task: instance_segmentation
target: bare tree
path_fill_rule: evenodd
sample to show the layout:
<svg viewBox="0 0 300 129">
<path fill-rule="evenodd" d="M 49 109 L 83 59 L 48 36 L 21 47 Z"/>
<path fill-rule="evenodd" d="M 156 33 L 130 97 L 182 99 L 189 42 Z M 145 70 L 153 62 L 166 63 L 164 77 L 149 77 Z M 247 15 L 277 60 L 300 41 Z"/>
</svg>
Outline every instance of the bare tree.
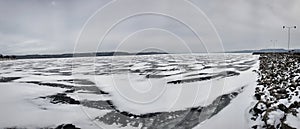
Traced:
<svg viewBox="0 0 300 129">
<path fill-rule="evenodd" d="M 16 59 L 16 57 L 17 56 L 13 55 L 12 54 L 11 59 Z"/>
</svg>

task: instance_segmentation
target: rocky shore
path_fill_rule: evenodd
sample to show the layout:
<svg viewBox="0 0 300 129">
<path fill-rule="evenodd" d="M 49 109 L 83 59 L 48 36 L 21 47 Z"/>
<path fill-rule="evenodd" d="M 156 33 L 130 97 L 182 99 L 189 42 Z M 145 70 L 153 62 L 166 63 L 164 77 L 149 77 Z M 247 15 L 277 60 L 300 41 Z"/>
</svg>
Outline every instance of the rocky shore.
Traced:
<svg viewBox="0 0 300 129">
<path fill-rule="evenodd" d="M 296 129 L 299 123 L 300 101 L 299 90 L 300 92 L 300 55 L 294 54 L 261 54 L 259 60 L 260 60 L 260 64 L 258 72 L 258 84 L 255 89 L 255 93 L 254 98 L 256 99 L 254 105 L 250 110 L 252 126 L 253 129 Z"/>
</svg>

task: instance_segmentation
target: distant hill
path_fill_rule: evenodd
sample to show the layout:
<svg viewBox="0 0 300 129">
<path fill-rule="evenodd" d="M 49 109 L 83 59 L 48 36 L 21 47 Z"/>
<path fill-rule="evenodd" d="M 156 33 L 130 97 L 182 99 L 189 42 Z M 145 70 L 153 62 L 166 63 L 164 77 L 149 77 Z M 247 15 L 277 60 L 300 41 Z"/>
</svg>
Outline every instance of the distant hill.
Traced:
<svg viewBox="0 0 300 129">
<path fill-rule="evenodd" d="M 288 52 L 288 50 L 282 49 L 260 49 L 262 50 L 253 51 L 256 52 L 268 52 L 266 53 L 274 52 L 278 52 L 276 53 L 280 52 L 278 53 Z"/>
<path fill-rule="evenodd" d="M 227 53 L 251 53 L 255 54 L 268 53 L 288 53 L 289 51 L 295 53 L 300 53 L 300 49 L 287 50 L 285 49 L 262 49 L 260 50 L 246 50 L 232 51 L 224 52 Z"/>
<path fill-rule="evenodd" d="M 11 60 L 16 59 L 16 56 L 12 55 L 13 56 L 5 55 L 0 54 L 0 60 Z"/>
<path fill-rule="evenodd" d="M 239 50 L 237 51 L 227 51 L 224 53 L 252 53 L 256 50 Z"/>
<path fill-rule="evenodd" d="M 257 54 L 272 53 L 300 53 L 300 49 L 293 49 L 289 50 L 283 49 L 263 49 L 255 51 L 254 50 L 253 54 Z"/>
<path fill-rule="evenodd" d="M 13 56 L 15 60 L 16 59 L 30 59 L 49 58 L 63 58 L 80 57 L 86 57 L 105 56 L 117 56 L 136 55 L 147 55 L 164 54 L 168 54 L 170 53 L 162 52 L 145 52 L 135 53 L 123 52 L 117 51 L 119 52 L 100 52 L 82 53 L 77 53 L 55 54 L 39 54 L 23 55 L 19 55 Z M 224 52 L 227 53 L 251 53 L 255 54 L 272 53 L 288 53 L 289 51 L 285 49 L 262 49 L 260 50 L 246 50 L 230 51 Z M 292 49 L 294 50 L 289 50 L 293 53 L 300 53 L 300 49 Z"/>
<path fill-rule="evenodd" d="M 24 55 L 18 55 L 17 54 L 16 59 L 31 59 L 48 58 L 63 58 L 80 57 L 86 57 L 103 56 L 116 56 L 133 55 L 146 55 L 163 54 L 167 54 L 169 53 L 161 52 L 142 52 L 138 53 L 120 52 L 95 52 L 91 53 L 77 53 L 57 54 L 42 54 Z"/>
</svg>

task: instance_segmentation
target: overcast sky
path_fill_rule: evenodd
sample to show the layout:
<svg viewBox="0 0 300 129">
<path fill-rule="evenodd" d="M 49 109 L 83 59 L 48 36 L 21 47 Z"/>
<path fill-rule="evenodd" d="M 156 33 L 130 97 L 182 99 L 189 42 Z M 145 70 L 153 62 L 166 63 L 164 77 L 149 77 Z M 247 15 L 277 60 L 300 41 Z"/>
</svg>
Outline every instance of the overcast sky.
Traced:
<svg viewBox="0 0 300 129">
<path fill-rule="evenodd" d="M 5 54 L 34 54 L 84 52 L 99 51 L 113 51 L 118 50 L 134 52 L 143 51 L 150 48 L 162 51 L 179 53 L 184 52 L 228 51 L 237 50 L 269 48 L 273 48 L 273 43 L 269 40 L 277 40 L 276 46 L 282 48 L 287 48 L 287 31 L 282 28 L 283 25 L 291 26 L 296 25 L 300 27 L 300 0 L 294 0 L 192 0 L 188 1 L 178 0 L 119 0 L 115 1 L 107 0 L 31 0 L 0 0 L 0 53 Z M 291 30 L 291 48 L 300 48 L 300 28 Z"/>
</svg>

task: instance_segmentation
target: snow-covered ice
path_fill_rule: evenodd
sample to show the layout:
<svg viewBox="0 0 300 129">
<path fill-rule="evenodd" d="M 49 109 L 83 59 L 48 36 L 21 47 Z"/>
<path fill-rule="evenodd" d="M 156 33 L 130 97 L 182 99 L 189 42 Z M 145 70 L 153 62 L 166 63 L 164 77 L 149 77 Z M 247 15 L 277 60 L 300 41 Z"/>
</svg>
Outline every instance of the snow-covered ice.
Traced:
<svg viewBox="0 0 300 129">
<path fill-rule="evenodd" d="M 230 128 L 229 123 L 236 121 L 242 122 L 235 127 L 244 127 L 247 123 L 245 119 L 239 119 L 243 114 L 250 104 L 244 101 L 250 101 L 251 96 L 256 80 L 256 74 L 252 71 L 257 69 L 258 57 L 248 54 L 176 54 L 172 55 L 159 55 L 125 56 L 72 58 L 64 59 L 38 59 L 7 61 L 0 62 L 1 70 L 0 77 L 6 78 L 15 77 L 20 77 L 7 82 L 0 83 L 1 102 L 0 128 L 6 127 L 35 128 L 49 127 L 53 128 L 62 124 L 73 124 L 81 128 L 98 128 L 99 126 L 107 128 L 116 128 L 123 127 L 112 116 L 121 118 L 128 123 L 127 128 L 135 127 L 138 128 L 150 126 L 137 119 L 146 119 L 150 121 L 154 120 L 151 116 L 155 116 L 155 113 L 160 113 L 160 115 L 168 126 L 176 124 L 177 119 L 183 116 L 182 114 L 195 107 L 208 107 L 215 102 L 218 97 L 226 94 L 230 94 L 243 87 L 246 88 L 232 102 L 217 114 L 197 126 L 199 128 L 213 128 L 217 127 L 216 122 L 224 128 Z M 61 103 L 51 103 L 51 99 L 63 99 Z M 80 104 L 72 104 L 67 101 L 73 99 L 80 102 Z M 127 117 L 117 115 L 118 112 L 129 116 Z M 154 125 L 158 127 L 166 127 L 161 125 Z M 231 119 L 230 115 L 236 116 Z M 143 115 L 150 116 L 144 118 Z M 288 119 L 297 119 L 291 117 Z"/>
</svg>

